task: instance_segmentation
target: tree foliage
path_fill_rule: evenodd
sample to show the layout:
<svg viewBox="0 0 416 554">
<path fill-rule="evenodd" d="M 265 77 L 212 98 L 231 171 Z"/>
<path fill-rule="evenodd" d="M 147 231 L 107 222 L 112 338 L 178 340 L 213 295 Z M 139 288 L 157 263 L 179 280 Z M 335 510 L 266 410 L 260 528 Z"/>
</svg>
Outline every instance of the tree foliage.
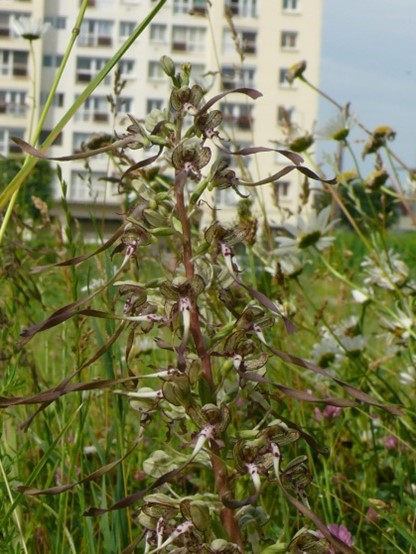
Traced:
<svg viewBox="0 0 416 554">
<path fill-rule="evenodd" d="M 18 202 L 20 206 L 20 213 L 25 217 L 36 219 L 39 217 L 39 210 L 34 206 L 33 197 L 36 197 L 48 204 L 52 201 L 52 190 L 53 170 L 50 164 L 47 160 L 39 160 L 35 168 L 29 175 L 19 193 Z M 23 164 L 23 160 L 20 156 L 15 158 L 8 158 L 0 159 L 0 191 L 4 189 L 12 179 L 20 170 Z"/>
</svg>

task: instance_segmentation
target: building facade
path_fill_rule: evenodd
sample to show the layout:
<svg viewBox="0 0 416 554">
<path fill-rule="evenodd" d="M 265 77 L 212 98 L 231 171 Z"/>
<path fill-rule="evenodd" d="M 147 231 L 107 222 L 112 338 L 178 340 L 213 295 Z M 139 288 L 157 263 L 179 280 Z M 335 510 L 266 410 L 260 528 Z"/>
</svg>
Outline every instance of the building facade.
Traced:
<svg viewBox="0 0 416 554">
<path fill-rule="evenodd" d="M 169 55 L 177 64 L 191 62 L 195 80 L 208 89 L 207 96 L 241 86 L 252 87 L 262 92 L 263 97 L 254 102 L 239 94 L 227 96 L 221 104 L 224 115 L 223 130 L 237 147 L 252 145 L 276 147 L 276 141 L 282 142 L 299 129 L 312 129 L 317 115 L 318 96 L 307 87 L 297 83 L 289 84 L 285 78 L 288 68 L 301 60 L 307 60 L 307 77 L 316 84 L 319 78 L 322 0 L 169 0 L 119 64 L 120 77 L 125 83 L 114 115 L 108 100 L 114 89 L 114 73 L 106 78 L 79 110 L 50 149 L 51 155 L 60 156 L 79 150 L 93 133 L 110 133 L 126 124 L 128 112 L 140 119 L 153 109 L 166 107 L 170 85 L 159 64 L 161 55 Z M 9 140 L 12 135 L 28 138 L 28 120 L 34 96 L 37 111 L 44 104 L 75 23 L 79 2 L 63 0 L 2 0 L 0 4 L 0 154 L 7 156 L 19 150 Z M 155 4 L 155 0 L 90 0 L 81 30 L 54 99 L 54 104 L 46 120 L 42 135 L 46 136 L 86 86 Z M 76 217 L 88 218 L 92 210 L 108 218 L 118 217 L 120 200 L 111 185 L 100 179 L 114 170 L 103 155 L 90 163 L 91 169 L 87 170 L 82 161 L 62 164 L 63 176 L 68 186 L 68 200 Z M 294 172 L 287 177 L 258 190 L 256 196 L 266 206 L 272 223 L 278 224 L 283 211 L 296 209 L 302 178 Z M 28 43 L 13 32 L 10 22 L 20 16 L 42 18 L 50 23 L 50 29 L 41 40 L 33 41 L 36 69 L 32 67 Z M 274 174 L 287 162 L 277 153 L 256 154 L 248 163 L 247 169 L 252 179 L 264 178 Z M 239 198 L 231 189 L 216 192 L 215 201 L 220 219 L 230 219 Z M 35 92 L 33 88 L 34 71 L 37 75 Z"/>
</svg>

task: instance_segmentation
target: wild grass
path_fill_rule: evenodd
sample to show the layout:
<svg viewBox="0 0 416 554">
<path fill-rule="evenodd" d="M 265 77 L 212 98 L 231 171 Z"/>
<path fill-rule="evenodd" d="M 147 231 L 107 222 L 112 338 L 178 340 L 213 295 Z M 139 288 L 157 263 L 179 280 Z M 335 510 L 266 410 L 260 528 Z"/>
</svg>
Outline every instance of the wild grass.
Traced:
<svg viewBox="0 0 416 554">
<path fill-rule="evenodd" d="M 34 407 L 15 407 L 3 412 L 2 465 L 3 472 L 1 524 L 4 552 L 20 552 L 24 543 L 28 552 L 119 552 L 137 536 L 137 523 L 121 511 L 91 519 L 80 516 L 90 505 L 106 507 L 147 482 L 142 470 L 143 461 L 153 454 L 154 445 L 165 442 L 168 427 L 159 421 L 151 422 L 138 433 L 137 414 L 123 397 L 115 395 L 110 389 L 66 395 L 47 408 L 35 419 L 26 432 L 20 430 L 22 425 L 33 413 Z M 377 410 L 343 409 L 336 417 L 317 420 L 316 406 L 280 397 L 271 401 L 271 409 L 307 430 L 330 452 L 327 457 L 317 456 L 307 448 L 313 479 L 310 501 L 327 522 L 344 522 L 353 531 L 357 552 L 412 552 L 414 548 L 414 449 L 414 427 L 409 419 L 389 416 Z M 81 317 L 45 332 L 22 351 L 16 344 L 21 327 L 38 319 L 43 309 L 49 311 L 74 299 L 70 270 L 44 274 L 40 292 L 43 306 L 27 285 L 22 291 L 17 285 L 37 259 L 20 257 L 23 252 L 31 251 L 30 243 L 21 243 L 13 252 L 20 261 L 12 281 L 2 274 L 2 287 L 10 289 L 1 301 L 3 354 L 2 369 L 2 396 L 34 395 L 60 381 L 114 333 L 114 323 L 91 321 Z M 316 339 L 316 328 L 324 322 L 335 323 L 354 313 L 349 294 L 316 260 L 316 266 L 311 266 L 284 294 L 288 297 L 294 296 L 298 333 L 291 337 L 275 337 L 275 344 L 306 357 Z M 344 367 L 344 379 L 377 392 L 385 401 L 407 403 L 414 400 L 414 390 L 401 388 L 397 375 L 401 368 L 384 366 L 382 351 L 376 337 L 367 337 L 375 343 L 373 366 L 361 359 L 354 360 L 350 367 Z M 288 543 L 293 534 L 296 516 L 284 500 L 272 490 L 261 499 L 266 512 L 280 514 L 261 528 L 266 543 Z M 136 448 L 114 471 L 70 492 L 54 496 L 25 496 L 17 491 L 17 483 L 42 489 L 73 482 L 124 456 L 137 440 Z M 339 232 L 330 257 L 333 266 L 352 275 L 360 273 L 360 244 L 350 232 Z M 84 380 L 120 375 L 124 362 L 123 341 L 114 345 L 96 364 L 85 370 Z M 267 370 L 270 379 L 295 388 L 320 387 L 315 378 L 301 370 L 274 361 Z M 130 363 L 135 374 L 145 372 L 166 362 L 166 356 L 153 349 L 139 355 Z M 407 234 L 391 232 L 387 241 L 403 252 L 410 267 L 413 254 Z M 268 274 L 257 275 L 258 288 L 272 295 L 275 284 Z M 242 392 L 241 402 L 250 402 L 254 391 Z M 115 304 L 111 294 L 102 300 L 108 306 Z M 152 279 L 152 268 L 147 264 L 148 275 L 142 275 L 143 280 Z M 294 456 L 306 450 L 295 447 Z M 208 479 L 203 471 L 196 479 Z M 78 287 L 85 285 L 81 274 Z M 369 327 L 378 327 L 370 318 Z"/>
</svg>

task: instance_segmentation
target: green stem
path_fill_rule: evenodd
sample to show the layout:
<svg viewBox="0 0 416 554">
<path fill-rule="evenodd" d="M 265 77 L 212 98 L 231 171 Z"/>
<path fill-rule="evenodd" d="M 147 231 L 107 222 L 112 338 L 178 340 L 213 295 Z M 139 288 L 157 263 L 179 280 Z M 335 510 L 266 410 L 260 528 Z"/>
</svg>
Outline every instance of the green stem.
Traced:
<svg viewBox="0 0 416 554">
<path fill-rule="evenodd" d="M 22 548 L 25 554 L 28 554 L 28 552 L 25 541 L 17 509 L 13 513 L 13 515 L 21 542 Z M 0 472 L 2 476 L 7 492 L 7 494 L 12 504 L 14 504 L 14 501 L 12 493 L 6 473 L 0 457 Z"/>
<path fill-rule="evenodd" d="M 354 164 L 357 174 L 361 181 L 363 179 L 358 161 L 354 151 L 349 141 L 345 140 L 344 143 L 350 154 Z"/>
<path fill-rule="evenodd" d="M 80 29 L 85 13 L 86 9 L 88 6 L 88 0 L 83 0 L 82 4 L 79 11 L 78 16 L 71 34 L 71 36 L 59 67 L 56 74 L 49 93 L 42 111 L 33 137 L 32 138 L 32 144 L 35 145 L 40 135 L 44 123 L 48 113 L 52 105 L 53 100 L 73 48 L 80 31 Z M 51 144 L 59 133 L 58 132 L 48 144 Z M 48 136 L 44 144 L 48 141 L 49 137 Z"/>
<path fill-rule="evenodd" d="M 37 100 L 37 81 L 36 60 L 35 51 L 33 47 L 33 40 L 29 41 L 31 59 L 32 63 L 32 103 L 28 133 L 28 135 L 31 139 L 32 135 L 36 109 L 38 105 Z"/>
<path fill-rule="evenodd" d="M 30 40 L 29 42 L 31 62 L 32 62 L 32 102 L 29 126 L 28 132 L 28 136 L 31 137 L 34 123 L 35 114 L 37 107 L 37 93 L 36 64 L 35 51 L 33 47 L 33 40 Z M 0 231 L 0 245 L 4 235 L 11 217 L 15 205 L 18 197 L 19 190 L 16 190 L 13 194 L 11 198 L 5 214 L 5 216 L 1 224 Z"/>
<path fill-rule="evenodd" d="M 7 207 L 7 209 L 0 228 L 0 245 L 1 243 L 8 225 L 10 219 L 13 212 L 14 206 L 16 202 L 18 196 L 19 190 L 15 190 L 13 194 Z"/>
</svg>

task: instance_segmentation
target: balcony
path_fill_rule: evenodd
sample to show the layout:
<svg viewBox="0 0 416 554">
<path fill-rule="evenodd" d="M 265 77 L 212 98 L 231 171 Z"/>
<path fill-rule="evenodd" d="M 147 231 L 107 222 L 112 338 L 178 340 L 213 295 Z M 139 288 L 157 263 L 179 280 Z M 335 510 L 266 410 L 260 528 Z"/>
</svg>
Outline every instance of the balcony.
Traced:
<svg viewBox="0 0 416 554">
<path fill-rule="evenodd" d="M 246 18 L 249 17 L 253 18 L 257 17 L 257 0 L 227 0 L 225 6 L 225 10 L 230 12 L 233 16 Z"/>
<path fill-rule="evenodd" d="M 97 45 L 100 46 L 112 46 L 112 38 L 109 36 L 99 36 L 97 40 Z"/>
<path fill-rule="evenodd" d="M 194 0 L 193 5 L 190 11 L 190 15 L 205 15 L 206 13 L 206 1 L 204 0 Z"/>
<path fill-rule="evenodd" d="M 12 72 L 13 76 L 18 77 L 24 77 L 28 76 L 28 70 L 27 65 L 22 65 L 16 64 L 13 66 L 13 70 Z"/>
<path fill-rule="evenodd" d="M 26 115 L 27 111 L 27 106 L 24 104 L 20 104 L 9 102 L 8 103 L 0 102 L 0 114 L 10 115 L 11 116 L 18 117 L 22 117 Z"/>
<path fill-rule="evenodd" d="M 93 121 L 96 122 L 108 122 L 108 117 L 109 117 L 107 113 L 99 112 L 97 112 L 93 114 Z"/>
<path fill-rule="evenodd" d="M 252 126 L 253 120 L 251 116 L 247 115 L 234 116 L 229 114 L 224 115 L 223 123 L 228 127 L 235 127 L 241 130 L 245 131 L 250 130 Z"/>
<path fill-rule="evenodd" d="M 249 130 L 251 127 L 252 123 L 252 119 L 250 116 L 246 115 L 242 115 L 237 118 L 237 127 L 240 129 L 245 130 Z"/>
<path fill-rule="evenodd" d="M 187 51 L 187 47 L 186 43 L 182 42 L 173 42 L 172 45 L 172 50 L 175 51 L 185 52 Z"/>
</svg>

